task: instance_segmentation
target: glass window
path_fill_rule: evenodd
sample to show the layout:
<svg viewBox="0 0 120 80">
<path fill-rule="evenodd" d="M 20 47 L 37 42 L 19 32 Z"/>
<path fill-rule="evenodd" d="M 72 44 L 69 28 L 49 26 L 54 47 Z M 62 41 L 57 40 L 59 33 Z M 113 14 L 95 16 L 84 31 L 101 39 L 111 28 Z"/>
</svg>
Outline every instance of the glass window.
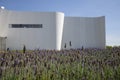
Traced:
<svg viewBox="0 0 120 80">
<path fill-rule="evenodd" d="M 12 28 L 42 28 L 44 26 L 41 24 L 10 24 L 9 27 Z"/>
</svg>

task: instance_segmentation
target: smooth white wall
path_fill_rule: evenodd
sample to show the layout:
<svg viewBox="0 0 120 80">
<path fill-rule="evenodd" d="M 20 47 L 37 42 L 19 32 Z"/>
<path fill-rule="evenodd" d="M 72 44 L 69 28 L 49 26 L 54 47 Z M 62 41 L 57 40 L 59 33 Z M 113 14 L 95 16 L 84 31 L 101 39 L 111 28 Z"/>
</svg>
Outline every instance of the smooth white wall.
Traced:
<svg viewBox="0 0 120 80">
<path fill-rule="evenodd" d="M 57 13 L 56 18 L 56 46 L 57 50 L 61 50 L 62 38 L 63 33 L 64 21 L 64 14 L 62 13 Z"/>
<path fill-rule="evenodd" d="M 3 9 L 0 9 L 0 37 L 2 37 L 6 36 L 7 28 L 4 26 L 7 26 L 8 20 L 8 11 Z"/>
<path fill-rule="evenodd" d="M 0 18 L 0 36 L 5 37 L 7 37 L 6 44 L 6 48 L 14 49 L 18 49 L 19 50 L 23 48 L 23 45 L 25 45 L 27 49 L 49 49 L 61 50 L 61 48 L 64 49 L 65 42 L 67 45 L 67 49 L 74 48 L 81 48 L 82 46 L 85 48 L 105 48 L 105 17 L 88 17 L 64 17 L 64 13 L 58 12 L 23 12 L 17 11 L 1 10 L 0 13 L 1 13 Z M 9 24 L 42 24 L 43 26 L 43 28 L 9 28 Z M 71 40 L 72 46 L 70 47 L 69 43 Z"/>
<path fill-rule="evenodd" d="M 3 27 L 8 29 L 5 30 L 7 30 L 6 34 L 7 38 L 6 44 L 7 48 L 13 49 L 17 49 L 19 50 L 23 48 L 23 45 L 25 45 L 27 49 L 51 49 L 60 50 L 61 48 L 61 40 L 59 39 L 62 39 L 62 33 L 63 23 L 64 15 L 63 13 L 49 12 L 26 12 L 12 11 L 8 11 L 7 15 L 8 15 L 7 19 L 8 21 L 6 26 Z M 42 24 L 43 26 L 43 28 L 9 28 L 9 24 Z"/>
<path fill-rule="evenodd" d="M 65 17 L 64 27 L 63 32 L 62 45 L 62 49 L 64 49 L 65 42 L 66 44 L 67 49 L 74 48 L 82 48 L 82 46 L 85 48 L 105 48 L 105 18 L 104 16 L 102 17 L 96 17 L 94 18 L 90 17 L 92 18 L 84 17 Z M 71 40 L 72 46 L 70 47 L 69 43 Z"/>
</svg>

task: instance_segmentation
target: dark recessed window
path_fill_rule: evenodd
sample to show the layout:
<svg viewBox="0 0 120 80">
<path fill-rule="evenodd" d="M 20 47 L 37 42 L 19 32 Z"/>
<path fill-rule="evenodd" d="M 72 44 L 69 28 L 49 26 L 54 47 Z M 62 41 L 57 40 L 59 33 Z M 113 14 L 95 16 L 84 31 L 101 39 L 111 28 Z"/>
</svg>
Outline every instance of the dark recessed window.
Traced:
<svg viewBox="0 0 120 80">
<path fill-rule="evenodd" d="M 10 24 L 9 27 L 12 28 L 42 28 L 44 26 L 41 24 Z"/>
</svg>

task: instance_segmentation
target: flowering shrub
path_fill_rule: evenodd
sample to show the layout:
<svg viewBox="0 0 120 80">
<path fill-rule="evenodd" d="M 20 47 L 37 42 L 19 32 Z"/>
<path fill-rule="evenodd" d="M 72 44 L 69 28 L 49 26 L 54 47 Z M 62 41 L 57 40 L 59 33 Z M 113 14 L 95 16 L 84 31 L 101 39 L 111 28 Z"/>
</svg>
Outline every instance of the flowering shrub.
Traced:
<svg viewBox="0 0 120 80">
<path fill-rule="evenodd" d="M 0 55 L 0 80 L 120 80 L 120 47 L 111 47 L 113 48 L 105 49 L 74 49 L 57 51 L 53 50 L 41 50 L 27 51 L 24 53 L 20 52 L 22 51 L 17 51 L 1 52 Z"/>
</svg>

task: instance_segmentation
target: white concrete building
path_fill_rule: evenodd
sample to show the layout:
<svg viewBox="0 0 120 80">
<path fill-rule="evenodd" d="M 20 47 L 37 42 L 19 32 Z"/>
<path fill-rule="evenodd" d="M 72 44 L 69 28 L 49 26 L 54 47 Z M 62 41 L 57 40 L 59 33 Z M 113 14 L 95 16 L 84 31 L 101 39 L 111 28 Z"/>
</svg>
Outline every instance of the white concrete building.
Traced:
<svg viewBox="0 0 120 80">
<path fill-rule="evenodd" d="M 100 17 L 68 17 L 64 16 L 64 13 L 58 12 L 27 12 L 13 11 L 2 9 L 0 9 L 0 50 L 3 50 L 8 48 L 14 50 L 19 50 L 23 49 L 24 44 L 25 45 L 27 49 L 33 50 L 34 49 L 53 49 L 57 50 L 75 48 L 81 48 L 82 46 L 85 48 L 105 48 L 105 18 L 104 16 Z"/>
</svg>

